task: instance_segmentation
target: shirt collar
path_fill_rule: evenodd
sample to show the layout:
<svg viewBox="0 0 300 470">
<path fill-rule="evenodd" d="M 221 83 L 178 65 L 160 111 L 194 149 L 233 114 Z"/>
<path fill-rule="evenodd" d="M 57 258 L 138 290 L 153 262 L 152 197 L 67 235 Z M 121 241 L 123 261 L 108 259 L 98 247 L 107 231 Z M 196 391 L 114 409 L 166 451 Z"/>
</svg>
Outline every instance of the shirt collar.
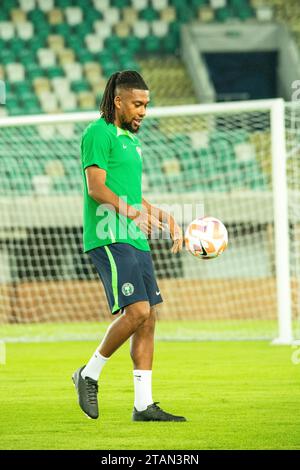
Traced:
<svg viewBox="0 0 300 470">
<path fill-rule="evenodd" d="M 117 131 L 117 137 L 119 137 L 121 135 L 125 135 L 129 137 L 133 140 L 134 140 L 134 137 L 132 133 L 128 130 L 123 129 L 117 126 L 116 125 Z"/>
</svg>

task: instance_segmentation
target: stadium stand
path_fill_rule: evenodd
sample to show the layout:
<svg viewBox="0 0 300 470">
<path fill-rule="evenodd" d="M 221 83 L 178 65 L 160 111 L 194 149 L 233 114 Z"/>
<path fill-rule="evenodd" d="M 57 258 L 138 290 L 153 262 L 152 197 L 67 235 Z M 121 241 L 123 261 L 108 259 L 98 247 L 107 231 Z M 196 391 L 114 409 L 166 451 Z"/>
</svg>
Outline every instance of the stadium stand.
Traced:
<svg viewBox="0 0 300 470">
<path fill-rule="evenodd" d="M 283 1 L 235 0 L 228 2 L 221 0 L 75 0 L 6 0 L 0 12 L 0 78 L 6 82 L 7 101 L 5 106 L 0 109 L 2 115 L 10 115 L 69 112 L 76 110 L 95 110 L 99 102 L 108 76 L 118 69 L 135 69 L 141 71 L 151 89 L 152 105 L 188 104 L 197 102 L 191 80 L 178 53 L 180 41 L 180 25 L 192 20 L 205 22 L 244 21 L 254 18 L 264 21 L 274 18 L 290 21 L 292 28 L 296 32 L 296 23 L 293 19 L 291 2 L 288 9 Z M 192 178 L 201 169 L 203 190 L 230 190 L 231 180 L 242 165 L 253 165 L 252 171 L 260 177 L 253 178 L 258 188 L 266 188 L 269 177 L 267 164 L 262 172 L 261 162 L 250 159 L 250 163 L 238 162 L 238 149 L 247 146 L 255 153 L 256 138 L 260 144 L 264 138 L 268 148 L 268 135 L 261 132 L 250 136 L 245 132 L 239 131 L 229 139 L 219 131 L 208 137 L 208 145 L 204 150 L 192 140 L 193 122 L 190 128 L 178 134 L 177 142 L 168 140 L 168 128 L 145 128 L 143 139 L 146 143 L 149 138 L 160 142 L 155 156 L 151 145 L 152 156 L 163 173 L 161 184 L 177 191 L 193 190 L 200 183 Z M 36 128 L 36 135 L 44 139 L 45 145 L 38 144 L 41 161 L 29 168 L 31 180 L 22 178 L 22 167 L 8 165 L 13 151 L 18 154 L 19 150 L 11 145 L 3 146 L 2 155 L 4 164 L 1 168 L 4 192 L 26 193 L 33 191 L 34 177 L 41 173 L 40 164 L 44 173 L 54 180 L 54 191 L 81 191 L 79 172 L 76 166 L 78 142 L 73 140 L 72 126 L 65 132 L 67 126 L 62 126 L 60 139 L 50 129 Z M 149 190 L 160 191 L 160 184 L 156 173 L 154 182 L 145 157 L 145 174 Z M 160 161 L 165 140 L 173 151 L 171 158 Z M 22 158 L 31 153 L 34 144 L 34 134 L 27 148 L 22 149 Z M 181 176 L 181 168 L 185 165 L 191 165 L 190 171 L 185 171 L 185 181 Z M 15 175 L 14 183 L 8 184 L 5 176 Z M 19 132 L 15 129 L 5 131 L 5 138 L 10 139 L 10 132 Z M 226 186 L 220 176 L 228 173 Z M 53 136 L 55 140 L 49 148 L 47 143 Z M 76 171 L 70 173 L 70 159 Z M 201 159 L 196 157 L 200 151 Z"/>
</svg>

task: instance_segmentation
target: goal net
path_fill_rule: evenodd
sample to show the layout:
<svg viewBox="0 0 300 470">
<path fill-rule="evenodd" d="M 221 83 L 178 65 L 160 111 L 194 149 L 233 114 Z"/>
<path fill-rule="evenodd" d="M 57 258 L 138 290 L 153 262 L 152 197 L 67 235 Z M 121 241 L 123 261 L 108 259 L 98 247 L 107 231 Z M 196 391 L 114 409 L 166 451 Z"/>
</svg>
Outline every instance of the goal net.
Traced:
<svg viewBox="0 0 300 470">
<path fill-rule="evenodd" d="M 164 301 L 158 308 L 157 338 L 190 340 L 275 339 L 288 343 L 292 336 L 299 337 L 299 260 L 300 256 L 299 201 L 299 107 L 287 108 L 284 119 L 284 106 L 281 100 L 260 101 L 150 109 L 139 134 L 142 143 L 143 161 L 143 194 L 148 201 L 171 212 L 184 229 L 196 216 L 209 215 L 219 218 L 226 225 L 229 235 L 228 249 L 218 258 L 207 261 L 196 259 L 184 250 L 178 255 L 171 254 L 171 241 L 164 236 L 150 241 L 157 279 Z M 76 113 L 57 116 L 36 116 L 0 119 L 0 337 L 6 341 L 23 340 L 100 339 L 111 318 L 102 284 L 87 255 L 82 253 L 82 180 L 80 160 L 80 139 L 83 131 L 90 121 L 99 117 L 97 113 Z"/>
</svg>

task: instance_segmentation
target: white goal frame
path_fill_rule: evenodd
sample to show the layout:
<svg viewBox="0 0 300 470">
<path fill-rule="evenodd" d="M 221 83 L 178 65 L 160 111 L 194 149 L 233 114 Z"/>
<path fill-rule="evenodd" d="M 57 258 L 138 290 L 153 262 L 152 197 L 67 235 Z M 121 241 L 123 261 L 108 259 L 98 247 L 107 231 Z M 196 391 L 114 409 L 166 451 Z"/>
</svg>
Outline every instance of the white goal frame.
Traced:
<svg viewBox="0 0 300 470">
<path fill-rule="evenodd" d="M 206 104 L 153 108 L 148 110 L 148 116 L 153 118 L 158 117 L 186 116 L 195 114 L 199 115 L 208 113 L 223 114 L 233 112 L 270 111 L 271 135 L 273 202 L 274 211 L 276 276 L 277 294 L 278 336 L 272 343 L 279 344 L 291 344 L 293 340 L 292 327 L 292 313 L 291 292 L 289 250 L 288 192 L 287 187 L 286 161 L 287 157 L 285 129 L 285 101 L 279 98 L 278 99 Z M 34 125 L 85 122 L 89 122 L 99 117 L 99 112 L 78 112 L 56 115 L 37 115 L 0 118 L 0 135 L 2 127 Z"/>
</svg>

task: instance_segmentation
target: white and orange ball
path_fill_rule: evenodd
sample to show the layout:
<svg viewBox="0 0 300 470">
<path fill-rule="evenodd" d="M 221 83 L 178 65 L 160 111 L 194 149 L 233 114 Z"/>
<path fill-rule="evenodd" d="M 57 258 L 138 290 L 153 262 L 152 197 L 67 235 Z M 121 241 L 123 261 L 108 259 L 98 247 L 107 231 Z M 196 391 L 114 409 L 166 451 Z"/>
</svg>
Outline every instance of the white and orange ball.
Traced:
<svg viewBox="0 0 300 470">
<path fill-rule="evenodd" d="M 227 247 L 228 243 L 228 233 L 224 224 L 216 218 L 207 216 L 205 217 L 200 217 L 192 221 L 187 228 L 185 234 L 185 246 L 188 252 L 189 252 L 196 257 L 203 259 L 210 259 L 215 258 L 221 254 Z"/>
</svg>

